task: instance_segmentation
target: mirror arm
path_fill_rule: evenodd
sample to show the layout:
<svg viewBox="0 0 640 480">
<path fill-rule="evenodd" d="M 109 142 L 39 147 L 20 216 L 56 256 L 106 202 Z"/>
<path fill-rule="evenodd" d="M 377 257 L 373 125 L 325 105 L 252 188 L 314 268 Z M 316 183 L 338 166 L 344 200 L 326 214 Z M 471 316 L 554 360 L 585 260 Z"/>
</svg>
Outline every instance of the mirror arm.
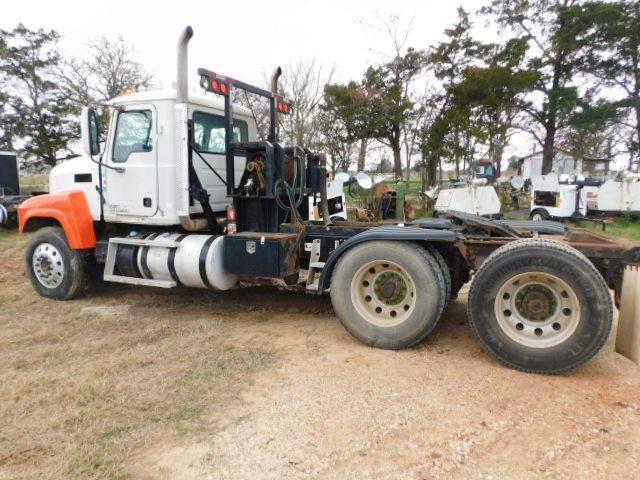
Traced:
<svg viewBox="0 0 640 480">
<path fill-rule="evenodd" d="M 93 156 L 90 157 L 92 162 L 96 163 L 99 167 L 105 167 L 105 168 L 113 170 L 119 173 L 124 173 L 126 168 L 122 167 L 114 167 L 103 163 L 102 160 L 102 155 L 100 155 L 100 160 L 98 161 L 93 158 Z"/>
</svg>

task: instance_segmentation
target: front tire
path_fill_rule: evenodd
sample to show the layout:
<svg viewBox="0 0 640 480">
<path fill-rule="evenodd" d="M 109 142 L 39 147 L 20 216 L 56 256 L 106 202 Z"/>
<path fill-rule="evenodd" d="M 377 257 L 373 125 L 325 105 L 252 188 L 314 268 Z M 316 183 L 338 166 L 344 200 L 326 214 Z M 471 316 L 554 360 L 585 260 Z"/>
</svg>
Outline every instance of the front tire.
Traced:
<svg viewBox="0 0 640 480">
<path fill-rule="evenodd" d="M 376 241 L 365 243 L 352 248 L 341 257 L 332 277 L 331 286 L 331 297 L 333 306 L 343 326 L 355 337 L 370 346 L 387 349 L 400 349 L 410 347 L 425 338 L 436 325 L 443 310 L 447 294 L 444 275 L 437 262 L 429 252 L 417 244 L 393 241 Z"/>
<path fill-rule="evenodd" d="M 26 254 L 26 270 L 33 287 L 41 296 L 58 300 L 68 300 L 77 296 L 85 287 L 84 257 L 82 252 L 69 247 L 64 233 L 60 227 L 47 227 L 39 230 L 31 237 L 27 245 Z"/>
<path fill-rule="evenodd" d="M 586 362 L 599 352 L 605 343 L 612 327 L 613 309 L 609 289 L 598 270 L 582 253 L 561 242 L 539 239 L 525 239 L 511 242 L 492 253 L 477 271 L 470 289 L 468 304 L 468 313 L 471 326 L 485 349 L 511 367 L 528 372 L 554 374 L 572 369 Z"/>
</svg>

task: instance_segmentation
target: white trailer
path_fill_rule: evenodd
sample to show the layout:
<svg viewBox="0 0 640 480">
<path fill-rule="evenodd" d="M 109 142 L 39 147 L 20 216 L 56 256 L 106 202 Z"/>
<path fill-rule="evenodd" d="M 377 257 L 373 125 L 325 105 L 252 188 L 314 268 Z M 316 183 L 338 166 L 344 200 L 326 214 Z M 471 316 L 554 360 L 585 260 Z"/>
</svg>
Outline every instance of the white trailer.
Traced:
<svg viewBox="0 0 640 480">
<path fill-rule="evenodd" d="M 596 214 L 623 214 L 628 213 L 634 215 L 640 214 L 640 174 L 626 173 L 614 179 L 609 179 L 604 182 L 568 181 L 564 183 L 560 182 L 558 176 L 554 173 L 532 178 L 530 218 L 537 221 L 553 218 L 585 217 Z"/>
<path fill-rule="evenodd" d="M 482 216 L 496 216 L 500 214 L 501 207 L 501 203 L 493 186 L 486 185 L 486 179 L 474 179 L 471 183 L 467 183 L 463 186 L 439 190 L 431 190 L 424 193 L 431 198 L 436 198 L 436 202 L 434 207 L 434 211 L 437 216 L 444 214 L 450 211 L 459 212 Z"/>
</svg>

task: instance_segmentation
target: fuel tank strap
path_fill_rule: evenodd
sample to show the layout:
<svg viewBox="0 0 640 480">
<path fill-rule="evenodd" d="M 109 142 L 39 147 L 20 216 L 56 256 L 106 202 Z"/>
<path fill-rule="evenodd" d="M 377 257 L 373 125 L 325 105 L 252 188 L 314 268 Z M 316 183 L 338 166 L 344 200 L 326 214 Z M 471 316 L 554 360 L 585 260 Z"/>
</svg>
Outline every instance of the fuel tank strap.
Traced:
<svg viewBox="0 0 640 480">
<path fill-rule="evenodd" d="M 176 282 L 177 286 L 181 286 L 182 284 L 176 272 L 175 267 L 175 259 L 177 248 L 171 248 L 167 258 L 167 267 L 172 279 Z M 175 242 L 180 243 L 188 234 L 182 234 L 174 239 Z"/>
<path fill-rule="evenodd" d="M 200 276 L 203 282 L 208 288 L 212 289 L 214 288 L 211 284 L 207 276 L 206 267 L 206 260 L 208 252 L 210 247 L 213 242 L 217 237 L 211 236 L 204 244 L 200 252 L 199 261 L 199 268 Z"/>
<path fill-rule="evenodd" d="M 140 265 L 143 271 L 143 276 L 148 279 L 152 279 L 153 277 L 147 263 L 147 256 L 149 247 L 142 247 L 142 250 L 140 260 Z M 148 240 L 152 240 L 160 234 L 157 232 L 154 232 L 144 239 Z"/>
</svg>

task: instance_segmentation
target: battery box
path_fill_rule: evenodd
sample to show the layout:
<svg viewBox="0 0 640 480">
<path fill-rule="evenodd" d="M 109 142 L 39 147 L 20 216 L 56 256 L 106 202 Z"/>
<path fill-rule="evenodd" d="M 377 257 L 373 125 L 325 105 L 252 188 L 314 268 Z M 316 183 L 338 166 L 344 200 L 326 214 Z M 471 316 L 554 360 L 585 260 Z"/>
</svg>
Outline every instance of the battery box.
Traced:
<svg viewBox="0 0 640 480">
<path fill-rule="evenodd" d="M 289 276 L 297 272 L 298 268 L 298 255 L 300 236 L 295 233 L 242 232 L 228 235 L 224 237 L 224 264 L 227 272 L 243 276 L 282 278 Z"/>
</svg>

